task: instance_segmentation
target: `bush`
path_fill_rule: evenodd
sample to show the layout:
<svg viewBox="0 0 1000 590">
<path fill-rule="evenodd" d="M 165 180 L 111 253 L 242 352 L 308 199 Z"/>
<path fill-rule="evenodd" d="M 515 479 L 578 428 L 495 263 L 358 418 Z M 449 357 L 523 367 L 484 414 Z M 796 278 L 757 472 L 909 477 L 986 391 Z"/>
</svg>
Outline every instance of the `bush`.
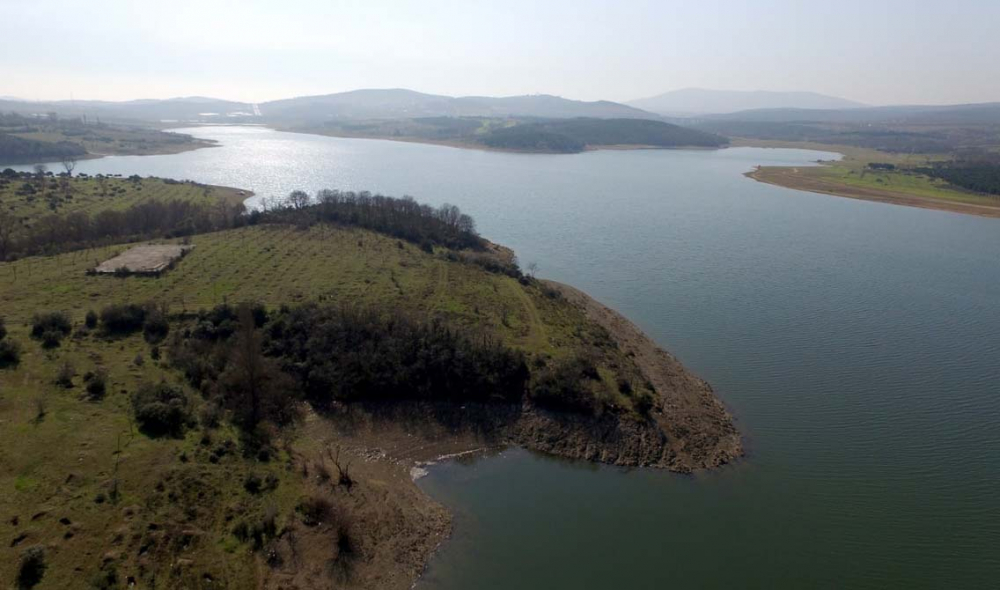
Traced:
<svg viewBox="0 0 1000 590">
<path fill-rule="evenodd" d="M 592 383 L 601 380 L 596 367 L 591 360 L 581 357 L 573 357 L 541 372 L 531 390 L 531 398 L 538 406 L 560 411 L 569 411 L 593 414 L 598 410 L 598 403 L 594 396 Z"/>
<path fill-rule="evenodd" d="M 134 304 L 116 304 L 105 307 L 101 312 L 100 319 L 104 332 L 109 335 L 127 335 L 143 329 L 147 313 L 144 307 Z"/>
<path fill-rule="evenodd" d="M 0 316 L 0 340 L 2 340 L 6 337 L 7 333 L 7 329 L 6 328 L 4 319 Z"/>
<path fill-rule="evenodd" d="M 104 369 L 99 369 L 95 372 L 89 372 L 83 377 L 86 384 L 86 390 L 89 397 L 96 400 L 104 397 L 106 393 L 106 389 L 107 373 Z"/>
<path fill-rule="evenodd" d="M 45 549 L 40 544 L 26 548 L 21 555 L 21 560 L 18 572 L 17 581 L 18 587 L 23 589 L 32 588 L 38 584 L 41 580 L 47 567 L 45 555 Z"/>
<path fill-rule="evenodd" d="M 155 385 L 147 384 L 142 385 L 132 398 L 133 409 L 141 430 L 150 436 L 159 436 L 163 435 L 178 436 L 182 434 L 190 419 L 190 410 L 187 397 L 180 387 L 173 386 L 165 382 L 161 382 Z"/>
<path fill-rule="evenodd" d="M 43 348 L 49 349 L 59 347 L 64 334 L 55 330 L 48 330 L 42 334 L 41 339 Z"/>
<path fill-rule="evenodd" d="M 55 381 L 56 385 L 68 389 L 73 387 L 73 379 L 76 375 L 76 371 L 70 362 L 66 360 L 57 373 Z"/>
<path fill-rule="evenodd" d="M 152 345 L 160 342 L 166 337 L 169 332 L 169 324 L 163 313 L 155 312 L 148 315 L 143 326 L 143 332 L 145 340 Z"/>
<path fill-rule="evenodd" d="M 9 339 L 0 340 L 0 369 L 10 367 L 15 367 L 19 364 L 21 351 L 20 345 L 16 341 Z"/>
<path fill-rule="evenodd" d="M 85 326 L 89 329 L 93 329 L 97 327 L 98 321 L 98 316 L 96 312 L 92 310 L 87 312 L 85 319 Z"/>
<path fill-rule="evenodd" d="M 311 527 L 332 522 L 335 518 L 335 511 L 332 503 L 327 498 L 319 496 L 313 496 L 301 500 L 295 509 L 300 515 L 304 524 Z"/>
<path fill-rule="evenodd" d="M 72 328 L 72 324 L 68 314 L 64 312 L 44 312 L 35 314 L 32 321 L 31 337 L 42 341 L 44 347 L 49 348 L 59 346 L 62 338 L 70 334 Z"/>
</svg>

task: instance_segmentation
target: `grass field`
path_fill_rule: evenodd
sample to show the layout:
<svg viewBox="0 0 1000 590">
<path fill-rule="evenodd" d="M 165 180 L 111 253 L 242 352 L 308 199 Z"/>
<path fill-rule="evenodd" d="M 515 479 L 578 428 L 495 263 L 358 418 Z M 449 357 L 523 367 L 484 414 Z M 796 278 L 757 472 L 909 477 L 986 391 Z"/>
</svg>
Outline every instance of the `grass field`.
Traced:
<svg viewBox="0 0 1000 590">
<path fill-rule="evenodd" d="M 844 157 L 840 160 L 823 162 L 822 166 L 806 167 L 761 167 L 749 174 L 753 179 L 791 188 L 854 198 L 988 216 L 1000 216 L 1000 201 L 991 197 L 970 192 L 950 185 L 944 181 L 926 176 L 912 170 L 946 158 L 942 155 L 892 154 L 864 148 L 803 142 L 780 142 L 757 140 L 742 140 L 733 144 L 760 147 L 777 147 L 840 152 Z M 868 165 L 875 162 L 893 164 L 898 169 L 890 171 L 876 171 L 868 169 Z"/>
<path fill-rule="evenodd" d="M 293 470 L 291 455 L 316 446 L 315 439 L 293 444 L 271 461 L 264 464 L 234 452 L 238 434 L 229 428 L 196 427 L 181 438 L 150 438 L 137 432 L 131 418 L 129 396 L 143 381 L 181 383 L 181 377 L 155 356 L 140 335 L 114 340 L 83 328 L 84 314 L 112 303 L 156 301 L 175 313 L 252 299 L 273 306 L 313 301 L 383 305 L 491 333 L 531 355 L 561 356 L 585 350 L 597 355 L 606 399 L 629 403 L 618 389 L 618 376 L 642 379 L 632 360 L 610 343 L 606 331 L 587 321 L 580 309 L 548 293 L 538 282 L 524 285 L 509 276 L 488 273 L 477 265 L 448 260 L 445 252 L 427 253 L 410 244 L 368 231 L 319 225 L 306 230 L 272 224 L 192 236 L 193 252 L 160 278 L 89 276 L 85 270 L 129 246 L 123 245 L 0 263 L 0 298 L 9 336 L 24 348 L 20 366 L 0 370 L 0 529 L 8 541 L 0 546 L 0 580 L 13 580 L 23 548 L 44 544 L 49 568 L 40 588 L 80 587 L 102 572 L 102 563 L 115 565 L 122 576 L 140 572 L 163 588 L 254 587 L 262 553 L 253 551 L 233 533 L 235 522 L 276 515 L 278 528 L 296 521 L 295 506 L 314 483 Z M 29 336 L 32 314 L 56 310 L 70 313 L 75 332 L 56 348 L 47 350 Z M 83 397 L 84 372 L 108 372 L 108 395 L 99 402 Z M 243 487 L 250 473 L 280 481 L 272 492 L 254 494 Z M 54 378 L 67 363 L 75 369 L 72 389 L 57 385 Z M 392 518 L 414 518 L 416 513 L 391 509 Z M 150 190 L 176 190 L 177 185 L 149 184 Z M 372 510 L 373 505 L 357 496 L 347 500 Z M 368 493 L 385 495 L 376 484 Z"/>
<path fill-rule="evenodd" d="M 41 179 L 27 178 L 0 178 L 0 207 L 28 224 L 48 213 L 96 212 L 102 210 L 122 210 L 145 200 L 158 199 L 164 201 L 173 200 L 190 201 L 209 204 L 223 200 L 231 204 L 240 203 L 250 194 L 237 189 L 166 180 L 157 178 L 144 178 L 137 182 L 125 178 L 115 177 L 98 178 L 76 176 L 69 181 L 68 190 L 62 184 L 63 178 L 46 177 Z"/>
<path fill-rule="evenodd" d="M 213 142 L 196 139 L 188 135 L 138 127 L 103 124 L 83 124 L 76 121 L 58 121 L 30 120 L 27 125 L 21 121 L 12 122 L 5 127 L 0 119 L 0 133 L 7 132 L 18 137 L 46 142 L 70 142 L 82 146 L 88 153 L 88 157 L 107 155 L 145 155 L 177 153 L 214 145 Z"/>
</svg>

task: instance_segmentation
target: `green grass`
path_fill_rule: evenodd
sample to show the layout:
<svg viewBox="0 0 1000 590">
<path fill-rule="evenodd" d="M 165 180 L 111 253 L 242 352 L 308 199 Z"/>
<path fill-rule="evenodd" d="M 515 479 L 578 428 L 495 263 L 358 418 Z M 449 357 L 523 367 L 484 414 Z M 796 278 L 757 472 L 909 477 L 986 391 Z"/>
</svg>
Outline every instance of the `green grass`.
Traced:
<svg viewBox="0 0 1000 590">
<path fill-rule="evenodd" d="M 822 166 L 797 168 L 792 176 L 785 175 L 791 168 L 764 167 L 762 176 L 768 177 L 768 170 L 783 173 L 793 188 L 800 188 L 794 184 L 794 176 L 801 175 L 804 179 L 824 182 L 830 190 L 840 186 L 889 192 L 935 200 L 996 207 L 996 199 L 953 186 L 942 180 L 912 171 L 918 168 L 930 166 L 935 162 L 951 159 L 945 154 L 894 154 L 860 147 L 804 142 L 753 140 L 736 140 L 733 145 L 806 149 L 840 153 L 843 157 L 839 160 L 824 161 Z M 891 171 L 874 171 L 867 168 L 868 164 L 876 162 L 894 164 L 898 169 Z"/>
<path fill-rule="evenodd" d="M 76 212 L 94 213 L 103 210 L 119 210 L 126 209 L 142 201 L 151 199 L 190 201 L 209 204 L 224 200 L 230 203 L 239 203 L 247 197 L 237 189 L 179 182 L 168 182 L 164 179 L 146 178 L 137 183 L 124 178 L 107 178 L 103 180 L 92 177 L 77 177 L 70 179 L 68 192 L 63 189 L 61 178 L 47 178 L 40 180 L 19 178 L 15 179 L 0 178 L 0 207 L 29 224 L 46 214 L 52 213 L 65 214 Z M 26 182 L 37 190 L 34 194 L 16 194 Z"/>
<path fill-rule="evenodd" d="M 164 132 L 159 130 L 119 125 L 99 124 L 82 124 L 72 121 L 31 121 L 31 131 L 24 131 L 22 125 L 13 125 L 6 128 L 0 125 L 0 132 L 8 131 L 15 136 L 47 142 L 71 142 L 81 145 L 90 155 L 142 155 L 176 153 L 210 145 L 211 143 L 195 139 L 188 135 Z"/>
<path fill-rule="evenodd" d="M 255 226 L 192 237 L 195 249 L 173 269 L 159 278 L 88 276 L 85 270 L 129 246 L 124 245 L 0 263 L 0 299 L 10 338 L 22 343 L 23 355 L 19 367 L 0 371 L 0 529 L 8 540 L 25 531 L 29 537 L 15 547 L 0 544 L 0 579 L 13 580 L 22 547 L 45 543 L 50 564 L 41 588 L 79 587 L 98 572 L 105 555 L 119 564 L 121 574 L 138 572 L 143 560 L 159 573 L 161 587 L 197 587 L 204 572 L 235 588 L 254 587 L 256 557 L 231 533 L 237 518 L 256 518 L 272 505 L 282 519 L 293 518 L 295 504 L 308 488 L 286 455 L 266 463 L 229 455 L 215 465 L 207 460 L 211 449 L 238 436 L 229 426 L 211 432 L 199 427 L 180 439 L 151 439 L 137 432 L 130 418 L 129 396 L 143 382 L 165 380 L 180 384 L 182 378 L 162 361 L 152 361 L 149 345 L 139 335 L 112 340 L 82 329 L 85 312 L 117 302 L 160 302 L 175 313 L 252 299 L 273 306 L 311 301 L 356 302 L 387 306 L 489 332 L 532 356 L 559 357 L 584 350 L 597 356 L 601 380 L 594 383 L 594 395 L 626 407 L 630 399 L 618 390 L 618 378 L 625 377 L 641 390 L 643 381 L 634 363 L 611 343 L 605 331 L 587 321 L 581 311 L 564 300 L 548 296 L 540 284 L 523 285 L 511 277 L 489 273 L 477 266 L 448 260 L 442 252 L 428 254 L 413 245 L 363 230 L 316 226 L 305 231 L 285 226 Z M 50 351 L 29 337 L 31 315 L 50 309 L 70 312 L 76 332 Z M 101 402 L 83 399 L 83 373 L 99 369 L 108 371 L 108 394 Z M 243 489 L 242 481 L 251 472 L 276 475 L 281 482 L 275 491 L 254 497 Z M 54 375 L 68 361 L 78 373 L 70 390 L 54 384 Z M 192 561 L 180 571 L 170 567 L 179 556 Z M 111 502 L 117 460 L 119 500 Z M 177 545 L 177 537 L 195 531 L 187 545 Z"/>
</svg>

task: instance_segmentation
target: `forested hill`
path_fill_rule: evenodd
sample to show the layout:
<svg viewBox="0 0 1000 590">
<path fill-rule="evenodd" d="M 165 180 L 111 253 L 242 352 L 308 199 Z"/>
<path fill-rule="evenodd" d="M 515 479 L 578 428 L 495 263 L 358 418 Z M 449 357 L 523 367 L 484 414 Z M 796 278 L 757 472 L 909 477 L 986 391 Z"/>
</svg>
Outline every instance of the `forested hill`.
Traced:
<svg viewBox="0 0 1000 590">
<path fill-rule="evenodd" d="M 628 119 L 604 119 L 578 118 L 576 119 L 531 122 L 493 130 L 481 138 L 482 143 L 492 148 L 531 151 L 570 153 L 582 151 L 588 147 L 605 146 L 648 146 L 665 148 L 670 147 L 721 147 L 728 143 L 727 139 L 718 135 L 654 120 Z"/>
<path fill-rule="evenodd" d="M 31 163 L 41 161 L 51 161 L 69 157 L 76 158 L 87 154 L 82 146 L 68 141 L 48 142 L 24 138 L 0 132 L 0 162 L 9 163 Z"/>
</svg>

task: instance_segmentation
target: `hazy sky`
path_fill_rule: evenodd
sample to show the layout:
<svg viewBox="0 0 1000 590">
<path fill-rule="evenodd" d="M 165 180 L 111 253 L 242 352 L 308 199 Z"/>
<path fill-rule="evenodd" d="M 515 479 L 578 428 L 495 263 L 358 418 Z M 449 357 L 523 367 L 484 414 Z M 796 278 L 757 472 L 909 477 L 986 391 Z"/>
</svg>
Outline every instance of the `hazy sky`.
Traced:
<svg viewBox="0 0 1000 590">
<path fill-rule="evenodd" d="M 549 93 L 573 98 L 627 100 L 687 87 L 751 90 L 811 90 L 875 104 L 1000 101 L 1000 0 L 899 1 L 877 0 L 645 1 L 549 0 L 444 1 L 214 0 L 2 0 L 0 16 L 0 94 L 35 99 L 95 98 L 120 99 L 205 95 L 257 102 L 270 99 L 371 87 L 404 87 L 431 93 L 501 95 Z"/>
</svg>

